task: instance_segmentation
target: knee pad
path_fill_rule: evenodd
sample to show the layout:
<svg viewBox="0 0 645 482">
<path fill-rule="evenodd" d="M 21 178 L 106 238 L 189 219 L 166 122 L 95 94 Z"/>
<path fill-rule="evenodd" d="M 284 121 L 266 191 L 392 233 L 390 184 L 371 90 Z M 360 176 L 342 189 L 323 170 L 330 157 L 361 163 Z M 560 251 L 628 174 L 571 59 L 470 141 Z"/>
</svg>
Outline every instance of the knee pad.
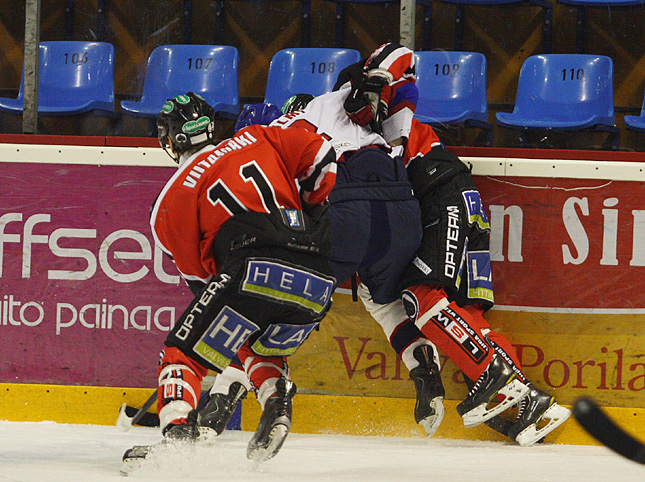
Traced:
<svg viewBox="0 0 645 482">
<path fill-rule="evenodd" d="M 402 292 L 401 297 L 406 315 L 417 325 L 423 324 L 436 315 L 450 304 L 443 290 L 431 290 L 421 296 L 417 296 L 417 293 L 411 289 L 407 289 Z"/>
<path fill-rule="evenodd" d="M 245 370 L 241 367 L 233 366 L 231 363 L 223 372 L 215 377 L 215 381 L 210 390 L 211 395 L 218 393 L 223 394 L 228 394 L 230 386 L 234 383 L 237 382 L 241 383 L 247 390 L 251 390 L 251 385 Z"/>
</svg>

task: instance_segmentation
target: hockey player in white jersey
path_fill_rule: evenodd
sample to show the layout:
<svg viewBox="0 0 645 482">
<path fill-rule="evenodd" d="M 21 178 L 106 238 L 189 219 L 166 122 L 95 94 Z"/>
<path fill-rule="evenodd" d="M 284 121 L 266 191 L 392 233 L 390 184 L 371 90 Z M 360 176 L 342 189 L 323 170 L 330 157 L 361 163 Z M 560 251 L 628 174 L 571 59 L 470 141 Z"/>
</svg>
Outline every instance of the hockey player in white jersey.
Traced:
<svg viewBox="0 0 645 482">
<path fill-rule="evenodd" d="M 330 199 L 331 204 L 328 214 L 332 223 L 332 255 L 330 262 L 335 276 L 341 284 L 358 271 L 362 283 L 358 292 L 371 307 L 383 307 L 378 319 L 392 345 L 409 370 L 416 389 L 415 420 L 432 436 L 443 418 L 443 402 L 444 392 L 439 373 L 440 364 L 436 348 L 409 321 L 406 327 L 399 326 L 402 319 L 408 320 L 399 296 L 398 280 L 418 246 L 421 235 L 418 208 L 412 198 L 403 163 L 392 154 L 408 135 L 415 106 L 414 61 L 413 52 L 397 44 L 386 44 L 375 51 L 364 64 L 371 67 L 360 82 L 348 82 L 337 91 L 314 98 L 301 95 L 287 102 L 283 108 L 286 114 L 271 124 L 315 131 L 330 141 L 339 159 L 337 182 Z M 241 396 L 251 387 L 239 365 L 234 364 L 215 380 L 209 403 L 202 413 L 202 426 L 220 434 Z M 394 183 L 372 183 L 373 192 L 381 192 L 382 210 L 396 205 L 398 210 L 377 227 L 369 226 L 371 203 L 357 200 L 365 187 L 352 184 L 362 177 L 385 180 L 389 172 L 398 173 Z M 256 116 L 255 122 L 265 123 L 271 120 L 262 114 L 266 111 L 259 106 L 251 109 Z M 370 246 L 368 241 L 376 237 L 387 241 Z M 413 95 L 400 95 L 409 89 Z M 239 117 L 247 118 L 248 112 Z M 384 170 L 379 173 L 379 164 Z"/>
<path fill-rule="evenodd" d="M 427 338 L 440 343 L 441 348 L 474 382 L 474 388 L 458 407 L 467 427 L 487 422 L 501 412 L 520 402 L 520 413 L 515 421 L 497 424 L 497 429 L 522 445 L 532 445 L 568 418 L 568 411 L 556 404 L 554 398 L 536 387 L 523 375 L 518 359 L 508 340 L 491 330 L 481 314 L 492 305 L 492 286 L 490 300 L 459 300 L 462 305 L 456 304 L 455 291 L 449 287 L 451 280 L 438 280 L 417 268 L 439 258 L 430 247 L 439 233 L 425 235 L 427 245 L 418 255 L 418 260 L 406 280 L 407 314 L 399 300 L 390 302 L 374 296 L 374 292 L 363 285 L 358 291 L 369 312 L 380 323 L 394 348 L 410 370 L 417 389 L 417 419 L 431 436 L 441 421 L 443 410 L 438 396 L 430 399 L 434 407 L 426 402 L 425 410 L 419 411 L 419 402 L 428 401 L 423 396 L 423 380 L 414 379 L 419 371 L 427 373 L 427 366 L 439 366 L 436 350 Z M 387 44 L 373 53 L 365 64 L 341 73 L 336 91 L 313 99 L 305 108 L 280 118 L 273 124 L 314 130 L 330 140 L 340 160 L 351 157 L 360 147 L 374 145 L 393 153 L 403 153 L 406 147 L 406 164 L 412 162 L 414 178 L 410 177 L 427 216 L 434 212 L 429 198 L 425 198 L 430 185 L 443 189 L 443 196 L 456 196 L 461 200 L 461 184 L 453 185 L 451 179 L 462 179 L 474 194 L 476 189 L 460 161 L 445 150 L 430 127 L 414 123 L 414 142 L 408 143 L 413 126 L 412 117 L 416 103 L 413 63 L 403 47 Z M 441 317 L 452 320 L 456 319 L 475 334 L 468 339 L 480 345 L 481 356 L 473 361 L 459 353 L 460 345 L 444 330 L 439 329 L 440 322 L 427 322 Z M 463 233 L 472 231 L 471 248 L 480 241 L 479 251 L 487 256 L 488 251 L 487 230 L 474 228 L 466 219 L 463 226 Z M 504 395 L 503 403 L 488 410 L 488 403 L 500 395 Z M 427 166 L 440 169 L 430 170 L 426 180 L 418 166 Z M 545 417 L 550 423 L 538 429 L 537 425 Z M 444 177 L 437 185 L 438 174 L 432 177 L 431 172 L 443 173 Z M 433 265 L 432 272 L 443 271 L 442 267 Z M 467 240 L 462 239 L 461 248 L 465 252 Z"/>
</svg>

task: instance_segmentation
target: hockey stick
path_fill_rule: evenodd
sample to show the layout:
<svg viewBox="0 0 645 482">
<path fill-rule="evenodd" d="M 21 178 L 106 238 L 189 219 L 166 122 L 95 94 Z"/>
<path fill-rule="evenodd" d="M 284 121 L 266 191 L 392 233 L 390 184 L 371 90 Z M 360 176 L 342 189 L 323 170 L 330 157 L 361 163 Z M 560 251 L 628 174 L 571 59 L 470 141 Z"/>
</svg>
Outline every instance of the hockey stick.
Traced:
<svg viewBox="0 0 645 482">
<path fill-rule="evenodd" d="M 160 427 L 160 421 L 157 413 L 147 412 L 137 421 L 135 425 L 147 427 Z M 125 408 L 125 412 L 129 417 L 133 417 L 139 410 L 139 408 L 128 405 Z"/>
<path fill-rule="evenodd" d="M 615 452 L 633 461 L 643 464 L 645 464 L 645 445 L 628 434 L 608 417 L 594 401 L 586 397 L 578 399 L 574 404 L 573 409 L 574 416 L 580 425 L 591 435 L 597 440 Z"/>
<path fill-rule="evenodd" d="M 122 431 L 127 431 L 142 418 L 157 400 L 157 389 L 148 399 L 143 406 L 133 417 L 129 417 L 126 412 L 127 403 L 125 403 L 121 406 L 118 418 L 116 424 L 118 428 Z"/>
</svg>

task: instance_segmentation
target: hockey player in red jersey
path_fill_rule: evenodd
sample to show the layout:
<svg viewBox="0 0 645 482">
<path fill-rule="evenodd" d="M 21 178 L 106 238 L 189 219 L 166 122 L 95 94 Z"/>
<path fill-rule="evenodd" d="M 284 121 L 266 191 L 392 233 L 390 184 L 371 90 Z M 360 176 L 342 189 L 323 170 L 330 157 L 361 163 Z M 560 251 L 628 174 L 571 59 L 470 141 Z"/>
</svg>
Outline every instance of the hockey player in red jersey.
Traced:
<svg viewBox="0 0 645 482">
<path fill-rule="evenodd" d="M 524 375 L 514 349 L 507 339 L 490 328 L 483 315 L 494 303 L 489 247 L 489 223 L 478 191 L 473 182 L 470 170 L 459 158 L 444 149 L 432 127 L 419 123 L 415 118 L 405 148 L 404 161 L 416 196 L 421 205 L 423 232 L 421 247 L 403 277 L 402 284 L 405 288 L 402 297 L 407 314 L 424 335 L 428 338 L 455 363 L 474 384 L 466 399 L 456 407 L 467 427 L 476 426 L 519 402 L 518 418 L 502 426 L 502 431 L 523 446 L 535 444 L 568 418 L 570 412 L 556 403 L 554 398 L 536 387 Z M 500 402 L 489 408 L 489 403 L 495 399 Z"/>
<path fill-rule="evenodd" d="M 276 376 L 263 378 L 258 397 L 263 406 L 263 416 L 249 444 L 246 456 L 258 462 L 277 454 L 291 427 L 291 400 L 296 388 L 283 368 L 283 357 L 292 354 L 316 327 L 329 309 L 335 284 L 328 262 L 331 241 L 328 222 L 320 216 L 320 209 L 334 184 L 336 171 L 335 154 L 329 143 L 319 135 L 301 130 L 285 130 L 275 127 L 251 126 L 214 146 L 212 136 L 214 111 L 200 96 L 190 93 L 167 101 L 157 121 L 160 143 L 180 167 L 162 190 L 151 211 L 151 226 L 156 243 L 171 257 L 196 296 L 167 337 L 159 366 L 158 410 L 164 440 L 195 440 L 198 436 L 198 413 L 196 409 L 202 380 L 208 369 L 222 372 L 236 354 L 248 367 L 253 367 L 256 355 L 264 355 L 264 365 L 254 367 L 259 371 L 273 370 Z M 146 457 L 147 448 L 135 447 L 124 454 L 126 464 Z"/>
<path fill-rule="evenodd" d="M 515 351 L 508 340 L 490 329 L 483 315 L 493 304 L 493 295 L 488 236 L 489 226 L 479 193 L 474 184 L 469 169 L 455 156 L 444 149 L 433 129 L 411 118 L 419 96 L 410 74 L 397 84 L 387 84 L 381 97 L 388 98 L 380 131 L 385 132 L 389 115 L 396 118 L 395 126 L 400 136 L 389 134 L 388 141 L 392 147 L 401 145 L 409 179 L 421 208 L 423 232 L 421 247 L 402 279 L 404 313 L 396 303 L 381 304 L 363 289 L 358 291 L 367 309 L 381 325 L 395 348 L 417 339 L 421 333 L 439 347 L 472 380 L 473 388 L 457 409 L 467 427 L 486 422 L 522 445 L 532 445 L 567 419 L 570 412 L 556 403 L 553 397 L 535 387 L 523 374 Z M 371 89 L 369 69 L 376 73 L 395 65 L 401 71 L 411 73 L 401 58 L 392 57 L 386 45 L 373 53 L 364 64 L 358 63 L 343 70 L 335 87 L 339 91 L 351 84 L 353 90 L 343 105 L 349 118 L 355 119 L 355 111 L 364 112 L 354 106 L 353 92 Z M 517 419 L 507 423 L 495 416 L 518 403 L 520 407 Z M 373 116 L 378 117 L 378 110 L 371 101 Z M 490 408 L 489 402 L 494 399 L 501 402 Z"/>
<path fill-rule="evenodd" d="M 455 156 L 444 149 L 432 128 L 411 118 L 418 96 L 410 74 L 414 67 L 405 62 L 405 57 L 393 55 L 393 48 L 386 45 L 376 50 L 365 63 L 357 63 L 341 72 L 335 88 L 339 93 L 351 89 L 343 105 L 348 117 L 358 123 L 366 114 L 382 121 L 379 130 L 387 139 L 390 146 L 402 145 L 408 176 L 421 207 L 423 231 L 422 244 L 402 280 L 404 312 L 396 302 L 384 304 L 374 299 L 364 285 L 358 290 L 367 309 L 382 326 L 390 341 L 403 360 L 411 340 L 419 340 L 421 333 L 451 358 L 474 384 L 472 390 L 458 408 L 466 426 L 474 426 L 489 420 L 513 405 L 520 403 L 519 415 L 514 422 L 504 423 L 496 417 L 497 429 L 522 445 L 531 445 L 553 430 L 569 416 L 569 411 L 555 403 L 553 398 L 530 383 L 523 374 L 514 349 L 506 338 L 491 330 L 483 315 L 494 304 L 488 240 L 489 226 L 478 191 L 473 183 L 469 169 Z M 372 93 L 363 96 L 363 109 L 355 100 L 362 91 L 379 90 L 370 79 L 393 65 L 403 74 L 397 83 L 380 83 L 384 86 L 380 99 L 387 98 L 387 103 L 373 101 L 380 98 Z M 502 400 L 489 410 L 489 400 Z"/>
<path fill-rule="evenodd" d="M 554 398 L 534 386 L 523 374 L 517 357 L 508 340 L 491 330 L 483 315 L 494 303 L 488 246 L 488 222 L 469 170 L 459 159 L 445 150 L 431 127 L 412 120 L 416 98 L 410 52 L 395 44 L 386 44 L 375 51 L 366 61 L 354 65 L 341 73 L 334 92 L 314 99 L 304 110 L 281 118 L 275 124 L 315 130 L 329 137 L 341 159 L 367 143 L 404 154 L 409 177 L 421 206 L 424 229 L 421 248 L 406 273 L 402 283 L 404 303 L 380 299 L 365 285 L 359 286 L 359 293 L 368 310 L 381 325 L 393 347 L 409 369 L 417 391 L 416 418 L 431 436 L 441 422 L 443 390 L 428 392 L 429 385 L 441 386 L 435 374 L 440 363 L 431 339 L 461 368 L 475 386 L 458 408 L 467 426 L 496 422 L 497 429 L 522 445 L 531 445 L 553 430 L 569 416 L 568 410 L 556 404 Z M 521 406 L 517 420 L 507 422 L 494 416 L 519 402 Z M 503 397 L 502 403 L 489 410 L 489 401 Z M 389 76 L 385 71 L 394 65 L 400 77 Z"/>
</svg>

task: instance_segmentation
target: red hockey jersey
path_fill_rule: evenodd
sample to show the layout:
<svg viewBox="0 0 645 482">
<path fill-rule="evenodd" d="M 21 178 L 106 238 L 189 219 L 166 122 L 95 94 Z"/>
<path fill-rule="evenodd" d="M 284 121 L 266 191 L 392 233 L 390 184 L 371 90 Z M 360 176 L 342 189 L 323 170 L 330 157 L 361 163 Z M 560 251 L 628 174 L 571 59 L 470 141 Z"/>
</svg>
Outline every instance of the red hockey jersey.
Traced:
<svg viewBox="0 0 645 482">
<path fill-rule="evenodd" d="M 300 185 L 303 200 L 313 204 L 322 204 L 335 184 L 336 168 L 334 151 L 330 144 L 318 134 L 299 129 L 285 129 L 253 125 L 237 132 L 233 138 L 225 140 L 216 146 L 209 146 L 199 151 L 182 164 L 163 189 L 155 203 L 151 215 L 151 226 L 155 240 L 163 250 L 172 256 L 179 271 L 185 279 L 207 281 L 218 272 L 218 264 L 211 249 L 215 237 L 223 223 L 238 212 L 270 212 L 272 206 L 301 209 Z"/>
<path fill-rule="evenodd" d="M 407 142 L 405 148 L 404 156 L 403 160 L 406 167 L 409 165 L 410 161 L 418 157 L 422 157 L 429 153 L 433 147 L 441 145 L 440 139 L 439 138 L 431 126 L 420 122 L 416 119 L 413 119 L 410 134 Z"/>
</svg>

